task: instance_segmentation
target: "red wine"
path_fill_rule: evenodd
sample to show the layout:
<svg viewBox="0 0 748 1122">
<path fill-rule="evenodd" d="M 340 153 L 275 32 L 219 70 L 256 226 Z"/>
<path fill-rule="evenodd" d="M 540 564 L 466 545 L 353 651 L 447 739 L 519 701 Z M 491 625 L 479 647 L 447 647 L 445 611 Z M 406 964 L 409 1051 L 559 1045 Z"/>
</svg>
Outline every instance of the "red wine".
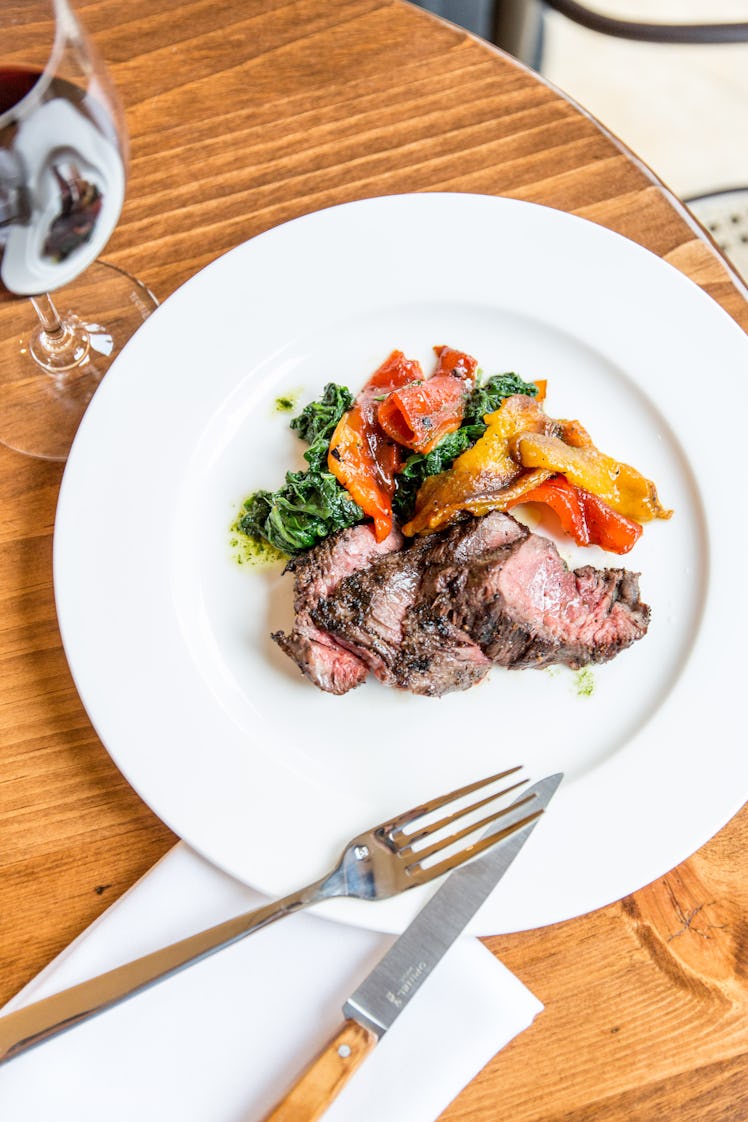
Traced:
<svg viewBox="0 0 748 1122">
<path fill-rule="evenodd" d="M 28 68 L 5 66 L 0 66 L 0 115 L 11 109 L 23 99 L 33 88 L 41 76 L 41 71 Z"/>
<path fill-rule="evenodd" d="M 86 89 L 58 77 L 44 78 L 42 70 L 0 65 L 0 114 L 9 113 L 9 120 L 0 130 L 0 281 L 11 293 L 28 294 L 56 287 L 81 272 L 102 248 L 118 217 L 124 186 L 124 170 L 118 148 L 114 123 L 105 104 L 93 102 Z M 42 79 L 38 97 L 22 104 Z"/>
</svg>

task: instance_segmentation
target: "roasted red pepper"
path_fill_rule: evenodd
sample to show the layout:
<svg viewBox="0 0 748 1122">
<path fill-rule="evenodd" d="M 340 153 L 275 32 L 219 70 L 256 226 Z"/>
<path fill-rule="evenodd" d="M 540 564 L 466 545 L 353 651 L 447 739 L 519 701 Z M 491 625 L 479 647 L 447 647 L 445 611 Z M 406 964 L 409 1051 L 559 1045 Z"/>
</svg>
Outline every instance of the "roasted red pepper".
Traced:
<svg viewBox="0 0 748 1122">
<path fill-rule="evenodd" d="M 642 525 L 616 512 L 597 496 L 572 484 L 562 475 L 555 475 L 519 498 L 512 506 L 522 502 L 534 501 L 546 504 L 557 514 L 563 530 L 580 546 L 597 545 L 607 551 L 622 554 L 629 552 L 642 533 Z"/>
<path fill-rule="evenodd" d="M 383 430 L 377 419 L 377 408 L 382 397 L 411 382 L 423 379 L 423 372 L 417 361 L 407 359 L 401 351 L 393 351 L 367 382 L 357 397 L 352 409 L 343 415 L 332 436 L 328 456 L 328 467 L 368 517 L 373 518 L 376 541 L 385 540 L 392 528 L 392 497 L 395 485 L 395 474 L 402 464 L 404 452 Z"/>
<path fill-rule="evenodd" d="M 443 346 L 434 348 L 438 358 L 438 364 L 432 376 L 425 382 L 413 382 L 391 393 L 379 406 L 377 415 L 380 424 L 386 433 L 400 444 L 418 453 L 429 453 L 445 435 L 458 429 L 463 418 L 466 395 L 472 387 L 477 367 L 477 360 L 462 352 Z"/>
<path fill-rule="evenodd" d="M 579 489 L 581 495 L 591 544 L 596 544 L 610 552 L 621 554 L 628 553 L 641 535 L 644 528 L 639 523 L 615 511 L 602 499 L 590 492 Z"/>
</svg>

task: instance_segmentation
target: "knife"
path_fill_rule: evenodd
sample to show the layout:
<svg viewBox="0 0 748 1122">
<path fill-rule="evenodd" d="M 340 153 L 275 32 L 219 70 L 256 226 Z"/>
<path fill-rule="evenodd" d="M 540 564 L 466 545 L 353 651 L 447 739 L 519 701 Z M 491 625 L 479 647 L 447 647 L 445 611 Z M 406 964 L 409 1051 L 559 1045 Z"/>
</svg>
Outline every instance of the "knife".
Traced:
<svg viewBox="0 0 748 1122">
<path fill-rule="evenodd" d="M 262 1122 L 316 1122 L 377 1043 L 416 994 L 447 951 L 491 893 L 524 845 L 563 778 L 562 772 L 545 778 L 524 793 L 518 815 L 526 816 L 528 809 L 540 812 L 528 824 L 497 844 L 484 856 L 451 873 L 367 977 L 343 1005 L 344 1022 L 337 1034 L 302 1073 L 288 1093 L 264 1118 Z M 512 819 L 502 818 L 502 829 Z M 536 800 L 528 808 L 528 797 Z"/>
</svg>

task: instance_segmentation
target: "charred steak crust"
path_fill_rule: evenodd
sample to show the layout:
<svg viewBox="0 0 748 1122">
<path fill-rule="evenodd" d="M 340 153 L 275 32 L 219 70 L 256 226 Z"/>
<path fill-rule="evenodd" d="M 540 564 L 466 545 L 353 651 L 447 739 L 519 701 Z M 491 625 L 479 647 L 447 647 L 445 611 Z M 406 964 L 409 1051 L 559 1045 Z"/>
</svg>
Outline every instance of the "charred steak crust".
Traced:
<svg viewBox="0 0 748 1122">
<path fill-rule="evenodd" d="M 431 543 L 424 539 L 397 553 L 391 554 L 342 582 L 333 595 L 321 601 L 312 612 L 313 622 L 330 633 L 366 663 L 382 682 L 433 697 L 455 689 L 464 689 L 480 680 L 490 667 L 490 662 L 468 635 L 453 624 L 442 611 L 433 608 L 422 592 L 424 576 L 428 568 Z"/>
<path fill-rule="evenodd" d="M 468 689 L 483 679 L 490 668 L 491 662 L 469 636 L 449 621 L 444 614 L 435 611 L 427 604 L 416 604 L 404 620 L 402 643 L 397 662 L 397 685 L 424 696 L 440 696 L 448 692 Z"/>
<path fill-rule="evenodd" d="M 609 660 L 647 632 L 650 610 L 639 598 L 638 575 L 623 569 L 567 568 L 550 539 L 532 533 L 510 516 L 495 512 L 480 518 L 468 516 L 441 532 L 419 538 L 404 547 L 399 537 L 372 549 L 372 540 L 344 531 L 294 563 L 296 622 L 291 637 L 276 633 L 275 639 L 319 687 L 341 694 L 361 682 L 369 669 L 384 683 L 430 697 L 468 688 L 483 679 L 492 664 L 508 668 L 541 667 L 562 662 L 573 668 Z"/>
<path fill-rule="evenodd" d="M 564 664 L 573 668 L 608 661 L 646 632 L 651 610 L 639 600 L 638 575 L 622 569 L 598 570 L 588 565 L 575 571 L 567 569 L 551 540 L 530 533 L 502 555 L 471 567 L 460 595 L 452 601 L 453 619 L 475 639 L 494 664 L 510 668 Z"/>
<path fill-rule="evenodd" d="M 323 691 L 341 695 L 361 684 L 368 675 L 368 665 L 333 637 L 314 623 L 311 612 L 320 599 L 332 593 L 342 580 L 369 564 L 371 559 L 401 548 L 403 538 L 396 530 L 383 543 L 377 543 L 370 528 L 365 525 L 357 525 L 334 535 L 299 557 L 290 560 L 285 569 L 294 573 L 294 625 L 290 635 L 278 630 L 271 637 L 308 678 Z"/>
<path fill-rule="evenodd" d="M 344 580 L 331 596 L 320 600 L 311 612 L 313 621 L 321 628 L 333 634 L 348 649 L 354 652 L 386 684 L 398 684 L 395 668 L 402 639 L 403 620 L 417 598 L 422 569 L 419 542 L 412 547 L 393 553 Z"/>
</svg>

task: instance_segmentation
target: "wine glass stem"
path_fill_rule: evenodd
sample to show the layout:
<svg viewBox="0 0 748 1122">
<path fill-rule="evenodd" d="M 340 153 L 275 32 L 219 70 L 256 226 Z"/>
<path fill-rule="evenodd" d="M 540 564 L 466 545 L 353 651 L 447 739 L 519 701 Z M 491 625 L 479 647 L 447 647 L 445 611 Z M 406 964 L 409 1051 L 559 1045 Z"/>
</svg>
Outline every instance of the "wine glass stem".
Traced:
<svg viewBox="0 0 748 1122">
<path fill-rule="evenodd" d="M 58 377 L 69 371 L 84 364 L 88 357 L 90 346 L 89 336 L 83 324 L 73 314 L 61 318 L 50 295 L 46 293 L 30 298 L 38 317 L 39 322 L 29 341 L 29 350 L 37 365 L 48 373 Z"/>
<path fill-rule="evenodd" d="M 49 294 L 45 294 L 30 297 L 33 306 L 38 316 L 42 330 L 49 336 L 58 336 L 64 331 L 62 322 L 56 307 Z"/>
</svg>

